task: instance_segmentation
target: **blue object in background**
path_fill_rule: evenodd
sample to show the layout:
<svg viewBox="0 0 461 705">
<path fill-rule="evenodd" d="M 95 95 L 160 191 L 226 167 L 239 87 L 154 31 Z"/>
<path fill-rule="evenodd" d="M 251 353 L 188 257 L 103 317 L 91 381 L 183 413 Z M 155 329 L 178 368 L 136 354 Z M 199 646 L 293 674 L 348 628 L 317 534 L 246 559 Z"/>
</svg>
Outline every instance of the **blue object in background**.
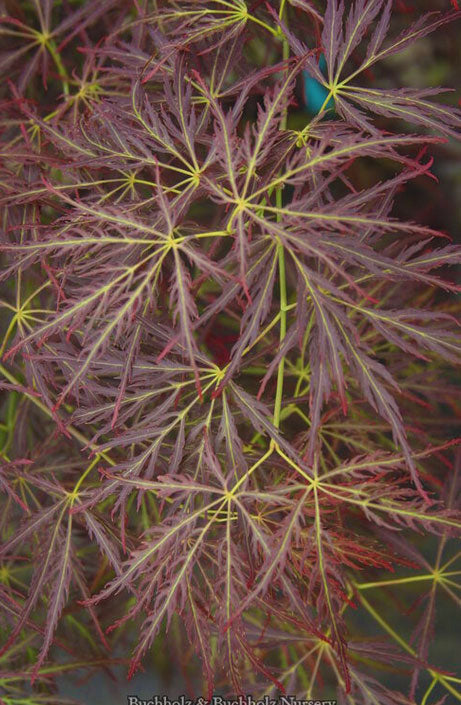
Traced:
<svg viewBox="0 0 461 705">
<path fill-rule="evenodd" d="M 312 115 L 318 115 L 323 105 L 325 110 L 328 110 L 330 115 L 334 112 L 334 100 L 332 96 L 324 106 L 325 101 L 330 91 L 322 84 L 314 78 L 305 70 L 302 72 L 303 78 L 303 86 L 305 109 Z M 322 54 L 319 61 L 319 67 L 323 75 L 326 75 L 327 66 L 325 56 Z"/>
</svg>

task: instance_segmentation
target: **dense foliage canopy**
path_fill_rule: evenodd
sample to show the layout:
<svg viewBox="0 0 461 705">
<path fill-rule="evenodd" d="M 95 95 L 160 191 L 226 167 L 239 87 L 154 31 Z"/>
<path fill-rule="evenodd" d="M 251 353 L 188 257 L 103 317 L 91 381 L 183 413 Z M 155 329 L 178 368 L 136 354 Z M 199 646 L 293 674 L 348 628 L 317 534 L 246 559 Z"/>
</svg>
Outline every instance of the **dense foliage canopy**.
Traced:
<svg viewBox="0 0 461 705">
<path fill-rule="evenodd" d="M 434 180 L 432 153 L 461 136 L 461 110 L 440 100 L 441 88 L 396 87 L 380 78 L 394 55 L 461 17 L 455 3 L 439 3 L 432 13 L 400 13 L 408 4 L 386 0 L 294 0 L 247 3 L 242 0 L 112 1 L 12 0 L 0 18 L 2 251 L 1 441 L 0 594 L 3 641 L 0 654 L 0 702 L 6 705 L 64 702 L 53 695 L 52 676 L 76 668 L 102 668 L 111 663 L 109 647 L 132 648 L 131 675 L 160 643 L 192 678 L 202 667 L 208 696 L 215 691 L 336 696 L 351 705 L 435 704 L 444 694 L 461 701 L 460 680 L 444 665 L 430 660 L 437 596 L 459 603 L 455 549 L 448 538 L 460 530 L 454 420 L 461 412 L 452 373 L 461 356 L 454 297 L 459 290 L 449 267 L 461 261 L 461 248 L 423 222 L 399 219 L 394 203 L 414 180 Z M 299 110 L 307 75 L 323 87 L 324 102 L 310 112 Z M 406 689 L 400 693 L 394 670 L 403 668 Z"/>
</svg>

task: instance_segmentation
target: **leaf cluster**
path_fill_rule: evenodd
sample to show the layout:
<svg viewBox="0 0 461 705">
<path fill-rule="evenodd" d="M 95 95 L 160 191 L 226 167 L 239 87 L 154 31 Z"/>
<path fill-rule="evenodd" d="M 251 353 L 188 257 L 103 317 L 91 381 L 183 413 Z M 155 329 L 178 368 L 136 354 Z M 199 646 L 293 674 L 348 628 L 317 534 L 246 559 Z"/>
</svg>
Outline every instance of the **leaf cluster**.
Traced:
<svg viewBox="0 0 461 705">
<path fill-rule="evenodd" d="M 461 248 L 424 223 L 399 219 L 394 202 L 413 180 L 434 179 L 432 150 L 461 134 L 461 111 L 436 99 L 443 89 L 378 88 L 368 79 L 370 68 L 461 17 L 460 10 L 427 13 L 393 33 L 391 0 L 247 3 L 242 0 L 74 3 L 12 2 L 0 23 L 5 45 L 0 64 L 4 76 L 1 162 L 3 360 L 0 486 L 4 489 L 0 585 L 5 637 L 0 653 L 1 703 L 18 703 L 16 666 L 24 679 L 45 680 L 56 649 L 68 650 L 69 668 L 108 663 L 109 639 L 137 625 L 129 675 L 139 668 L 160 633 L 177 633 L 192 646 L 179 649 L 186 671 L 200 659 L 209 698 L 216 687 L 233 692 L 287 692 L 312 697 L 322 686 L 347 697 L 351 705 L 429 703 L 438 692 L 460 698 L 459 679 L 433 664 L 428 653 L 438 591 L 460 604 L 450 536 L 459 534 L 458 471 L 453 462 L 459 399 L 449 376 L 461 358 L 452 266 L 461 263 Z M 413 636 L 365 597 L 368 589 L 387 593 L 420 583 L 432 585 Z M 295 109 L 304 70 L 323 85 L 327 96 L 323 108 L 312 120 Z M 385 677 L 398 662 L 410 683 L 404 696 Z M 70 631 L 95 656 L 84 663 L 67 641 Z M 366 634 L 350 614 L 354 608 L 371 617 L 372 631 Z M 434 566 L 421 543 L 430 533 L 436 536 Z M 325 76 L 318 67 L 319 54 L 326 56 Z M 404 577 L 388 578 L 398 568 Z"/>
</svg>

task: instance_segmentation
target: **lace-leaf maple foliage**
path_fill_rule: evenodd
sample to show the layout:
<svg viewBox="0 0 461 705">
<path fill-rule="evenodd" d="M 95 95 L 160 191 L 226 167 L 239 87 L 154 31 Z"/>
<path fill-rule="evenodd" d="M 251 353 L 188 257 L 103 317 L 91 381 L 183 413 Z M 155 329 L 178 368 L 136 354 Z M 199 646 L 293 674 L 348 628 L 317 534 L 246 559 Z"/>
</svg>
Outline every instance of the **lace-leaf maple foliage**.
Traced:
<svg viewBox="0 0 461 705">
<path fill-rule="evenodd" d="M 2 157 L 2 306 L 6 317 L 1 366 L 5 396 L 2 427 L 1 603 L 4 614 L 0 703 L 16 703 L 29 686 L 52 691 L 51 677 L 69 670 L 110 666 L 109 648 L 117 636 L 133 644 L 129 676 L 151 657 L 160 636 L 184 670 L 196 677 L 201 662 L 207 697 L 214 692 L 329 694 L 355 705 L 435 702 L 430 697 L 461 696 L 458 678 L 430 656 L 437 593 L 459 604 L 455 550 L 448 538 L 461 530 L 451 421 L 459 412 L 456 387 L 446 380 L 461 358 L 451 266 L 461 262 L 461 248 L 430 226 L 397 218 L 393 202 L 414 181 L 433 179 L 431 150 L 461 134 L 461 111 L 433 99 L 442 89 L 379 88 L 368 79 L 371 67 L 461 16 L 457 9 L 426 13 L 395 33 L 391 0 L 259 3 L 251 6 L 240 0 L 80 4 L 67 16 L 67 4 L 12 2 L 0 24 L 5 43 L 0 66 L 11 73 L 3 86 Z M 304 70 L 327 89 L 324 110 L 295 129 L 293 116 Z M 416 584 L 426 586 L 403 627 L 392 590 L 411 600 Z M 396 684 L 399 667 L 409 685 L 403 694 Z M 318 68 L 319 54 L 326 56 L 326 76 Z M 382 600 L 368 600 L 367 590 L 377 590 Z M 436 421 L 446 415 L 445 431 Z"/>
</svg>

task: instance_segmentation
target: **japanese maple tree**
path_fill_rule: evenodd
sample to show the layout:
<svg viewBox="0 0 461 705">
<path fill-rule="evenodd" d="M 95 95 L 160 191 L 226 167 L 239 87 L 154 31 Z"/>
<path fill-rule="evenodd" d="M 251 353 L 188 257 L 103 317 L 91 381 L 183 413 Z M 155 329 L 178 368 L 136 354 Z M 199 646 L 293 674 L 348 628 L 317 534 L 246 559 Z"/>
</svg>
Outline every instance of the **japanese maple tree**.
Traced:
<svg viewBox="0 0 461 705">
<path fill-rule="evenodd" d="M 428 13 L 399 14 L 408 4 L 383 0 L 296 0 L 247 3 L 242 0 L 58 2 L 12 0 L 0 18 L 2 89 L 2 353 L 1 489 L 0 599 L 1 603 L 0 704 L 64 702 L 53 693 L 52 677 L 71 670 L 109 667 L 111 644 L 131 644 L 129 675 L 148 662 L 160 637 L 186 675 L 203 672 L 204 693 L 328 695 L 351 705 L 433 704 L 461 698 L 461 679 L 431 656 L 438 593 L 459 606 L 458 555 L 449 538 L 461 531 L 455 421 L 460 416 L 459 389 L 450 377 L 461 358 L 455 279 L 450 268 L 461 262 L 461 248 L 427 223 L 400 219 L 395 203 L 413 181 L 432 180 L 433 153 L 461 137 L 461 110 L 440 100 L 441 88 L 392 87 L 372 76 L 387 59 L 461 17 L 456 3 L 440 3 Z M 324 87 L 325 103 L 315 116 L 298 111 L 303 70 Z M 399 668 L 408 682 L 403 692 L 395 684 Z"/>
</svg>

